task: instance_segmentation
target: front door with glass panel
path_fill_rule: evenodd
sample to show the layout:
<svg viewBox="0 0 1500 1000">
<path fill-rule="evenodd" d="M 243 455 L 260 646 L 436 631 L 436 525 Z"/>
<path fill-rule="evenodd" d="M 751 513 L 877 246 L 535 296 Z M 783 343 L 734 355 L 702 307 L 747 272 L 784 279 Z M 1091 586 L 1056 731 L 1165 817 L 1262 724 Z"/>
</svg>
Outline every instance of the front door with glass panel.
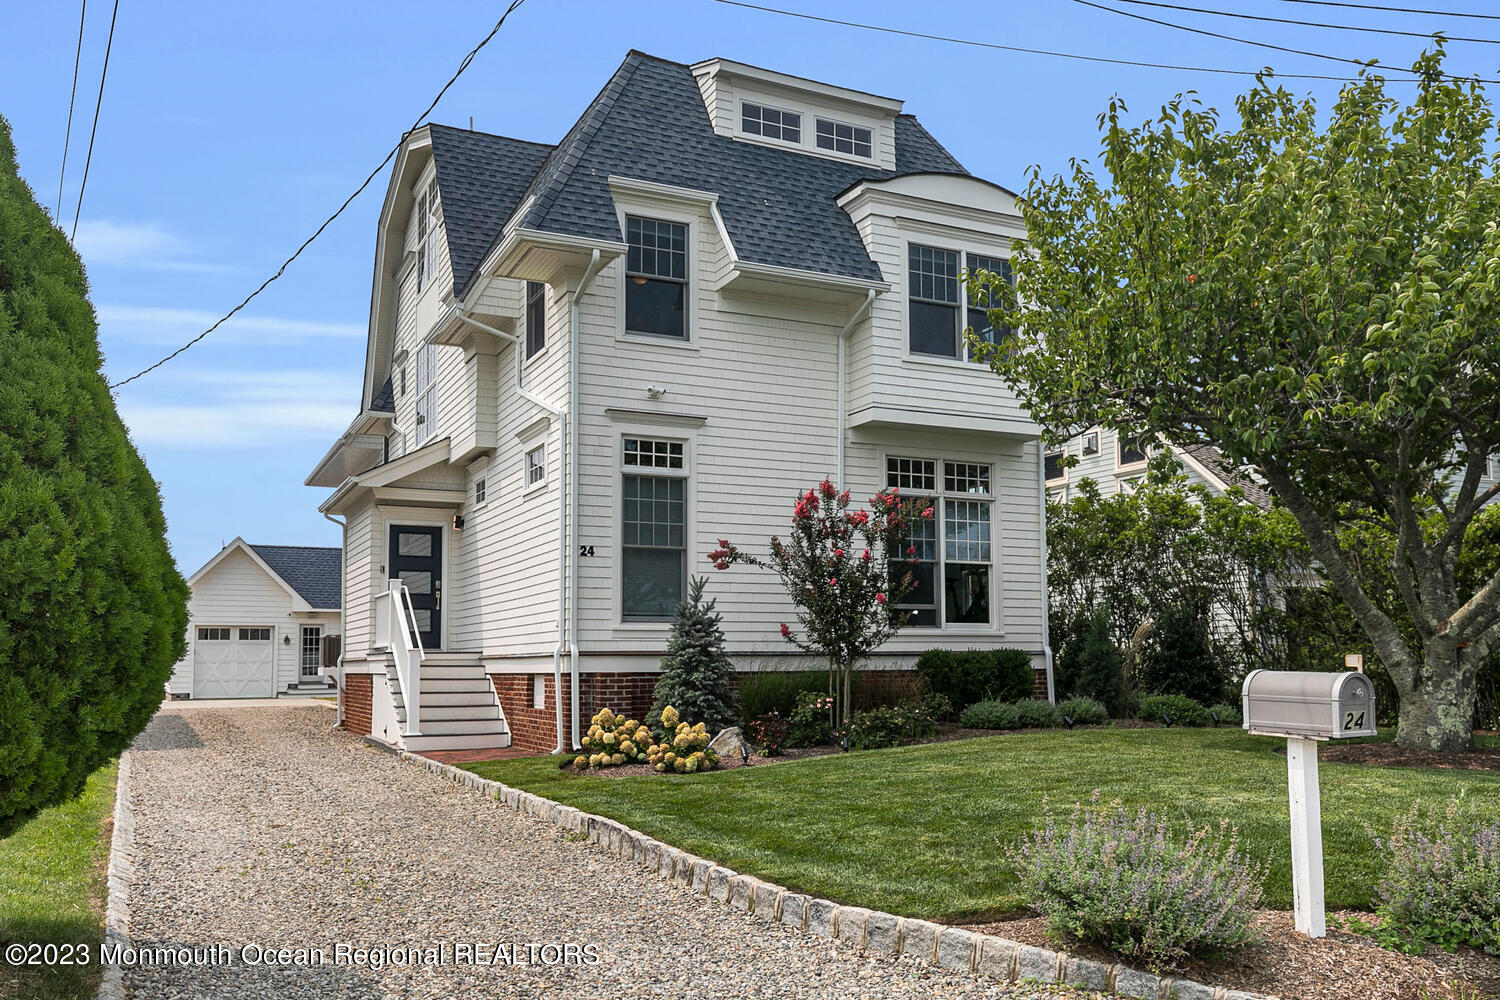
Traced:
<svg viewBox="0 0 1500 1000">
<path fill-rule="evenodd" d="M 396 525 L 391 527 L 389 574 L 392 579 L 400 578 L 410 595 L 415 621 L 415 629 L 425 650 L 439 648 L 441 644 L 442 558 L 442 528 L 435 526 L 414 526 Z"/>
</svg>

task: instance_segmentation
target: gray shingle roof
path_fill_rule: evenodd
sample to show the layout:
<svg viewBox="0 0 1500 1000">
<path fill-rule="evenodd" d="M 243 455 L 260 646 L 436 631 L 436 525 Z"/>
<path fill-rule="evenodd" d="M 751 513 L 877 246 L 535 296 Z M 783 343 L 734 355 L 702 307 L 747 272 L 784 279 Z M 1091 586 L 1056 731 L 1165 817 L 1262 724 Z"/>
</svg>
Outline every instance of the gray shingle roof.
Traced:
<svg viewBox="0 0 1500 1000">
<path fill-rule="evenodd" d="M 370 409 L 374 411 L 394 413 L 394 403 L 393 380 L 389 376 L 383 385 L 375 394 L 371 401 Z"/>
<path fill-rule="evenodd" d="M 1248 501 L 1262 509 L 1269 509 L 1272 505 L 1272 497 L 1267 489 L 1242 470 L 1233 467 L 1216 447 L 1206 444 L 1194 444 L 1181 447 L 1182 451 L 1210 470 L 1228 485 L 1240 487 Z"/>
<path fill-rule="evenodd" d="M 479 266 L 496 233 L 520 203 L 526 189 L 553 148 L 548 145 L 433 124 L 429 126 L 443 218 L 457 293 L 459 282 L 467 278 Z"/>
<path fill-rule="evenodd" d="M 315 609 L 335 609 L 341 607 L 341 549 L 337 547 L 315 547 L 251 544 L 250 548 L 276 573 Z"/>
<path fill-rule="evenodd" d="M 888 171 L 735 140 L 715 133 L 690 67 L 632 51 L 566 136 L 547 156 L 527 188 L 510 205 L 536 198 L 520 224 L 526 228 L 616 242 L 623 241 L 607 179 L 612 174 L 717 193 L 723 219 L 741 260 L 868 280 L 882 278 L 849 217 L 836 204 L 837 197 L 858 181 L 925 172 L 968 173 L 910 114 L 896 117 L 896 170 Z M 462 297 L 474 277 L 455 262 L 455 294 Z M 495 244 L 508 207 L 491 233 L 487 246 Z M 475 268 L 485 253 L 473 256 Z"/>
</svg>

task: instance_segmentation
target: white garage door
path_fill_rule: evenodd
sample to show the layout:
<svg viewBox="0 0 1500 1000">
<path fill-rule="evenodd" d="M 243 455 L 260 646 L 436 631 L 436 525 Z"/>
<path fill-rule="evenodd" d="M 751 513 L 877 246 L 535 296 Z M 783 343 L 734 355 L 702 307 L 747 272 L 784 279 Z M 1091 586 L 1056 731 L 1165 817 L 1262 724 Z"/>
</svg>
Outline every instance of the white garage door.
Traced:
<svg viewBox="0 0 1500 1000">
<path fill-rule="evenodd" d="M 193 675 L 193 698 L 205 699 L 246 698 L 265 698 L 273 696 L 274 650 L 272 627 L 216 626 L 198 626 L 194 648 Z"/>
</svg>

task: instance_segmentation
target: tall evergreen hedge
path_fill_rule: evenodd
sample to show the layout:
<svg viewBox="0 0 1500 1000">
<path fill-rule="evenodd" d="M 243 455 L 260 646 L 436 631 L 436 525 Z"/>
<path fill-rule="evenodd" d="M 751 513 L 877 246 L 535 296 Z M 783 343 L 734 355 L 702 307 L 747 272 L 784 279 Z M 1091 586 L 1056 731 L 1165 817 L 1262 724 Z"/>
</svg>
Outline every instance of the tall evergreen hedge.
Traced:
<svg viewBox="0 0 1500 1000">
<path fill-rule="evenodd" d="M 159 707 L 171 668 L 184 652 L 187 588 L 169 553 L 158 487 L 128 438 L 102 374 L 96 324 L 80 259 L 20 178 L 9 124 L 0 117 L 0 837 L 8 835 L 36 811 L 80 794 L 88 775 L 124 749 Z"/>
</svg>

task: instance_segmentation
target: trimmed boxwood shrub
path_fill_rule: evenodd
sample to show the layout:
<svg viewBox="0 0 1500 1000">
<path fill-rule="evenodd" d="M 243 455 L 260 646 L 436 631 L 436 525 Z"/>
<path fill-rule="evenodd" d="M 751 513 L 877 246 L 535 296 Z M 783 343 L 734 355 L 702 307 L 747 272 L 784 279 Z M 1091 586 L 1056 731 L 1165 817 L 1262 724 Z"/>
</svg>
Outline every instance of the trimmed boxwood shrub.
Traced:
<svg viewBox="0 0 1500 1000">
<path fill-rule="evenodd" d="M 1057 706 L 1043 699 L 1029 698 L 1014 703 L 1020 728 L 1054 728 L 1062 725 L 1061 714 Z"/>
<path fill-rule="evenodd" d="M 985 700 L 971 705 L 964 709 L 960 716 L 960 724 L 965 728 L 1004 730 L 1019 728 L 1017 709 L 1014 704 L 995 700 Z"/>
<path fill-rule="evenodd" d="M 1108 721 L 1108 713 L 1104 705 L 1094 699 L 1085 697 L 1074 697 L 1061 702 L 1056 707 L 1061 715 L 1072 719 L 1075 725 L 1099 725 Z"/>
<path fill-rule="evenodd" d="M 158 486 L 128 436 L 102 373 L 96 322 L 81 261 L 19 176 L 9 125 L 0 118 L 0 596 L 0 839 L 41 809 L 81 794 L 88 776 L 126 748 L 159 708 L 172 667 L 184 654 L 188 591 L 168 548 Z"/>
<path fill-rule="evenodd" d="M 1171 726 L 1208 727 L 1212 722 L 1207 710 L 1202 705 L 1190 698 L 1180 695 L 1151 695 L 1141 699 L 1137 717 L 1145 721 L 1162 722 L 1165 716 Z"/>
<path fill-rule="evenodd" d="M 1240 726 L 1243 722 L 1241 706 L 1237 704 L 1225 703 L 1219 703 L 1208 707 L 1211 713 L 1218 716 L 1218 724 Z"/>
<path fill-rule="evenodd" d="M 932 649 L 921 654 L 915 665 L 915 671 L 930 692 L 943 695 L 955 705 L 968 705 L 984 700 L 1011 701 L 1028 697 L 1033 693 L 1035 675 L 1029 654 L 1019 649 L 963 650 Z"/>
</svg>

